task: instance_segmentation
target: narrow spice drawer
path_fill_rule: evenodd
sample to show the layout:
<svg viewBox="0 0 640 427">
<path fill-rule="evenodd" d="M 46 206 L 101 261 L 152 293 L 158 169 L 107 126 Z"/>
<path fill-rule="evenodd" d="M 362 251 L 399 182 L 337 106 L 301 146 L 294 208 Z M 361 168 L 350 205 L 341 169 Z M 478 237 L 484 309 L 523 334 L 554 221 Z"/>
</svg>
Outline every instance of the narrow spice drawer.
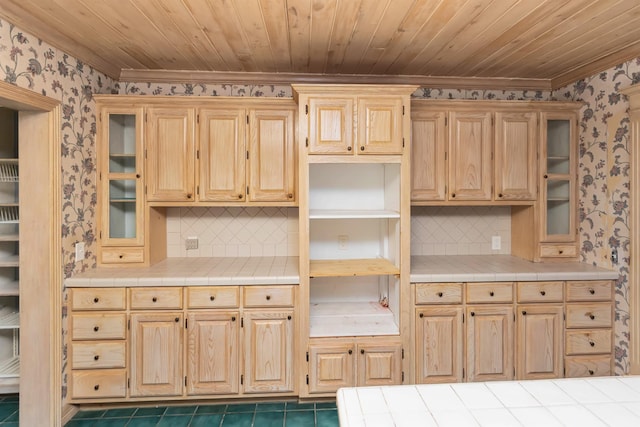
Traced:
<svg viewBox="0 0 640 427">
<path fill-rule="evenodd" d="M 126 349 L 124 341 L 113 341 L 111 342 L 76 342 L 72 343 L 72 369 L 93 369 L 116 368 L 125 368 Z"/>
<path fill-rule="evenodd" d="M 415 304 L 458 304 L 462 303 L 462 293 L 463 283 L 417 283 L 415 286 Z"/>
<path fill-rule="evenodd" d="M 295 295 L 295 286 L 282 285 L 284 286 L 245 286 L 243 291 L 244 295 L 243 302 L 245 307 L 261 307 L 284 306 L 293 306 Z"/>
<path fill-rule="evenodd" d="M 595 303 L 593 304 L 567 304 L 566 309 L 566 328 L 583 328 L 606 327 L 612 327 L 612 303 Z"/>
<path fill-rule="evenodd" d="M 566 295 L 567 301 L 608 301 L 612 299 L 612 281 L 572 281 L 566 283 Z"/>
<path fill-rule="evenodd" d="M 124 313 L 108 314 L 73 314 L 71 318 L 72 322 L 71 333 L 73 340 L 95 340 L 118 339 L 125 339 L 126 335 L 126 317 Z"/>
<path fill-rule="evenodd" d="M 608 376 L 612 375 L 611 365 L 613 359 L 609 356 L 573 356 L 565 358 L 565 377 L 574 378 L 579 377 L 602 376 Z"/>
<path fill-rule="evenodd" d="M 239 286 L 220 286 L 208 287 L 205 286 L 201 287 L 187 287 L 187 308 L 235 308 L 239 306 Z"/>
<path fill-rule="evenodd" d="M 183 291 L 181 287 L 165 287 L 161 288 L 134 288 L 130 289 L 130 305 L 131 309 L 181 309 L 183 305 L 182 297 Z"/>
<path fill-rule="evenodd" d="M 100 258 L 102 263 L 107 264 L 132 263 L 144 263 L 144 248 L 140 247 L 131 247 L 129 248 L 102 248 Z"/>
<path fill-rule="evenodd" d="M 106 370 L 88 370 L 72 371 L 71 380 L 71 395 L 72 399 L 120 398 L 126 396 L 126 370 L 122 369 L 110 369 Z"/>
<path fill-rule="evenodd" d="M 540 244 L 540 257 L 577 257 L 577 249 L 576 245 L 566 245 L 544 244 Z"/>
<path fill-rule="evenodd" d="M 126 307 L 126 294 L 124 288 L 73 288 L 71 291 L 71 308 L 74 310 L 124 310 Z"/>
<path fill-rule="evenodd" d="M 517 302 L 521 303 L 540 302 L 563 302 L 563 282 L 518 282 L 516 286 Z"/>
<path fill-rule="evenodd" d="M 607 353 L 611 353 L 612 349 L 612 334 L 610 329 L 603 329 L 601 330 L 587 330 L 589 331 L 576 330 L 566 331 L 565 338 L 565 347 L 567 355 L 591 354 Z"/>
<path fill-rule="evenodd" d="M 497 283 L 468 283 L 466 291 L 466 300 L 470 303 L 509 303 L 513 302 L 513 282 L 499 282 Z"/>
</svg>

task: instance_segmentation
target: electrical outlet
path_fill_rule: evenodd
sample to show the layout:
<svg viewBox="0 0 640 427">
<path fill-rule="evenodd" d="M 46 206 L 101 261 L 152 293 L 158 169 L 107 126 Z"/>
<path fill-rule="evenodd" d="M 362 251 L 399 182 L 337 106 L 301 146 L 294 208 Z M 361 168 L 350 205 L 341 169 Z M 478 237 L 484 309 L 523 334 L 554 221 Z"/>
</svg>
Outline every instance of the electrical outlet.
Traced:
<svg viewBox="0 0 640 427">
<path fill-rule="evenodd" d="M 343 250 L 344 251 L 348 250 L 348 243 L 349 239 L 347 235 L 339 235 L 338 238 L 338 246 L 339 250 Z"/>
<path fill-rule="evenodd" d="M 76 242 L 75 247 L 75 260 L 76 262 L 84 260 L 85 256 L 85 246 L 84 242 Z"/>
<path fill-rule="evenodd" d="M 186 250 L 191 250 L 198 249 L 198 237 L 187 237 L 185 243 L 186 241 Z"/>
<path fill-rule="evenodd" d="M 501 248 L 501 237 L 499 236 L 492 236 L 491 244 L 492 246 L 492 250 L 500 250 Z"/>
</svg>

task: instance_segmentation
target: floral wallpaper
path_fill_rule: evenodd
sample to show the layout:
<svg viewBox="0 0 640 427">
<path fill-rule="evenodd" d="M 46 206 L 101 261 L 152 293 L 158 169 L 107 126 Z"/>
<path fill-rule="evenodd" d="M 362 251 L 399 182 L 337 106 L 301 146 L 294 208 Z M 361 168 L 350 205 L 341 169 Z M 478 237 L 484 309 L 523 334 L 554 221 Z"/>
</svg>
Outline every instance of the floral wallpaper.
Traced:
<svg viewBox="0 0 640 427">
<path fill-rule="evenodd" d="M 96 244 L 96 154 L 95 150 L 96 116 L 93 95 L 99 93 L 153 95 L 266 96 L 291 97 L 290 86 L 256 85 L 159 84 L 116 82 L 85 64 L 5 21 L 0 20 L 0 80 L 58 99 L 63 106 L 61 155 L 63 192 L 61 225 L 63 269 L 65 278 L 96 266 L 95 248 Z M 628 218 L 630 186 L 629 177 L 629 130 L 628 103 L 618 90 L 640 82 L 640 58 L 620 65 L 556 91 L 526 91 L 435 89 L 421 88 L 414 93 L 413 97 L 437 99 L 574 100 L 586 102 L 581 112 L 580 150 L 579 161 L 580 199 L 579 204 L 581 260 L 593 264 L 611 268 L 609 256 L 612 249 L 618 250 L 619 263 L 613 266 L 619 273 L 616 289 L 616 374 L 628 371 L 628 301 L 629 225 Z M 74 243 L 83 240 L 86 246 L 86 260 L 76 263 L 74 257 Z M 63 305 L 63 317 L 67 311 Z M 66 371 L 66 348 L 64 359 Z"/>
</svg>

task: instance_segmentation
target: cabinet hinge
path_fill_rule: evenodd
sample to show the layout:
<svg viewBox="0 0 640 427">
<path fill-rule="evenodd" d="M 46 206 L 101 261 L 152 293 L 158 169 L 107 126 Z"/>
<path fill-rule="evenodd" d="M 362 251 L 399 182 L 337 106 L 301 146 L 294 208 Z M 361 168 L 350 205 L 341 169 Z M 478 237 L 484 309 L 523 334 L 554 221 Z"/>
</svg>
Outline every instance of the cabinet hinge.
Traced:
<svg viewBox="0 0 640 427">
<path fill-rule="evenodd" d="M 130 388 L 130 378 L 127 378 L 127 388 Z"/>
<path fill-rule="evenodd" d="M 448 154 L 445 150 L 444 156 L 445 162 L 448 158 Z"/>
<path fill-rule="evenodd" d="M 246 154 L 246 158 L 248 161 L 249 157 L 249 152 L 247 149 Z"/>
<path fill-rule="evenodd" d="M 309 352 L 306 352 L 306 361 L 309 362 Z"/>
<path fill-rule="evenodd" d="M 445 117 L 445 126 L 449 125 L 448 124 L 448 117 Z"/>
<path fill-rule="evenodd" d="M 99 180 L 102 180 L 102 174 L 100 171 L 99 176 Z"/>
<path fill-rule="evenodd" d="M 305 139 L 305 147 L 308 147 L 309 145 L 309 140 L 307 136 Z"/>
<path fill-rule="evenodd" d="M 145 158 L 146 160 L 147 158 L 147 150 L 146 148 L 144 152 Z"/>
<path fill-rule="evenodd" d="M 148 121 L 148 113 L 145 113 L 145 121 Z"/>
<path fill-rule="evenodd" d="M 305 113 L 307 116 L 309 112 L 309 108 L 308 105 L 305 105 Z"/>
<path fill-rule="evenodd" d="M 244 320 L 245 319 L 241 318 L 241 328 L 244 327 Z"/>
<path fill-rule="evenodd" d="M 147 192 L 147 185 L 145 185 L 144 189 L 144 193 L 146 196 Z"/>
<path fill-rule="evenodd" d="M 184 385 L 187 386 L 187 378 L 185 375 L 184 380 Z"/>
<path fill-rule="evenodd" d="M 513 321 L 515 322 L 516 321 L 516 317 L 514 312 L 513 317 Z"/>
<path fill-rule="evenodd" d="M 241 373 L 240 384 L 243 385 L 243 379 L 244 377 Z"/>
<path fill-rule="evenodd" d="M 309 375 L 306 375 L 306 383 L 308 386 L 309 382 Z"/>
<path fill-rule="evenodd" d="M 402 109 L 402 115 L 405 115 L 405 107 L 403 104 Z"/>
<path fill-rule="evenodd" d="M 198 150 L 196 150 L 196 159 L 199 160 L 200 158 L 200 151 Z"/>
<path fill-rule="evenodd" d="M 198 113 L 196 116 L 196 120 L 199 125 L 199 119 L 200 115 Z"/>
<path fill-rule="evenodd" d="M 405 145 L 405 140 L 403 136 L 402 142 L 402 146 L 404 149 Z"/>
<path fill-rule="evenodd" d="M 249 115 L 246 115 L 246 123 L 249 124 Z"/>
<path fill-rule="evenodd" d="M 185 318 L 185 328 L 188 328 L 188 319 Z"/>
<path fill-rule="evenodd" d="M 246 186 L 246 193 L 248 196 L 249 192 L 249 188 L 250 187 Z"/>
<path fill-rule="evenodd" d="M 404 371 L 402 371 L 401 376 L 401 382 L 404 383 L 404 380 L 405 376 Z"/>
<path fill-rule="evenodd" d="M 102 233 L 100 230 L 99 235 L 99 239 L 102 239 Z"/>
<path fill-rule="evenodd" d="M 403 360 L 405 356 L 404 353 L 404 348 L 402 348 L 401 353 L 401 357 Z"/>
<path fill-rule="evenodd" d="M 127 323 L 127 329 L 130 330 L 131 320 L 129 319 Z"/>
<path fill-rule="evenodd" d="M 462 378 L 465 378 L 465 370 L 466 369 L 462 368 Z"/>
<path fill-rule="evenodd" d="M 462 317 L 462 323 L 466 322 L 465 321 L 465 315 L 463 312 Z M 446 194 L 446 191 L 445 192 Z"/>
<path fill-rule="evenodd" d="M 196 186 L 196 194 L 199 194 L 199 186 L 200 185 Z"/>
</svg>

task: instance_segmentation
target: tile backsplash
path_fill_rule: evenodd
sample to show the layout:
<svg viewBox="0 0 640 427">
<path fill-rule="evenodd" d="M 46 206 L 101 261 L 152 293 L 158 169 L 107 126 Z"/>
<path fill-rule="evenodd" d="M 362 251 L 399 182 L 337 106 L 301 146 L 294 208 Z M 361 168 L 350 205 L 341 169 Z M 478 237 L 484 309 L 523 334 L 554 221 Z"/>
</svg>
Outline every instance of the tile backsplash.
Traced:
<svg viewBox="0 0 640 427">
<path fill-rule="evenodd" d="M 167 208 L 167 257 L 227 257 L 298 256 L 298 208 L 274 207 L 183 207 L 183 208 Z M 186 239 L 194 237 L 198 239 L 198 249 L 186 249 Z"/>
<path fill-rule="evenodd" d="M 417 207 L 413 206 L 411 212 L 411 255 L 474 255 L 511 254 L 511 212 L 510 207 L 492 207 L 478 206 L 456 207 Z M 492 236 L 500 236 L 500 250 L 492 250 Z"/>
</svg>

